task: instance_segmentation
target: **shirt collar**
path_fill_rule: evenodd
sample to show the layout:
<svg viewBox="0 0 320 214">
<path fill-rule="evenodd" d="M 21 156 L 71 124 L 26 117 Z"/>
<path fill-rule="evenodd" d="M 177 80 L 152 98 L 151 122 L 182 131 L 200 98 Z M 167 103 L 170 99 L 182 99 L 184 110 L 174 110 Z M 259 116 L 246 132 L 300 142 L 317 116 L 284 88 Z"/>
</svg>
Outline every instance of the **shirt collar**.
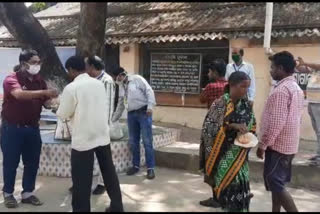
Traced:
<svg viewBox="0 0 320 214">
<path fill-rule="evenodd" d="M 295 79 L 292 75 L 290 76 L 289 76 L 277 82 L 275 86 L 276 87 L 284 83 L 284 82 L 291 81 L 295 81 Z"/>
<path fill-rule="evenodd" d="M 73 80 L 76 81 L 86 78 L 89 78 L 89 75 L 86 73 L 84 73 L 79 75 Z"/>
<path fill-rule="evenodd" d="M 98 77 L 95 78 L 99 80 L 104 76 L 104 71 L 103 69 Z"/>
<path fill-rule="evenodd" d="M 236 65 L 236 63 L 233 63 L 236 67 L 239 67 L 243 65 L 247 64 L 247 61 L 246 63 L 243 59 L 242 62 L 239 66 Z"/>
<path fill-rule="evenodd" d="M 30 77 L 32 79 L 31 82 L 36 81 L 40 81 L 41 79 L 41 78 L 40 74 L 32 75 L 30 74 L 26 71 L 21 71 L 21 70 L 17 72 L 18 75 L 22 75 L 20 76 L 25 80 L 23 81 L 28 80 L 30 81 Z"/>
</svg>

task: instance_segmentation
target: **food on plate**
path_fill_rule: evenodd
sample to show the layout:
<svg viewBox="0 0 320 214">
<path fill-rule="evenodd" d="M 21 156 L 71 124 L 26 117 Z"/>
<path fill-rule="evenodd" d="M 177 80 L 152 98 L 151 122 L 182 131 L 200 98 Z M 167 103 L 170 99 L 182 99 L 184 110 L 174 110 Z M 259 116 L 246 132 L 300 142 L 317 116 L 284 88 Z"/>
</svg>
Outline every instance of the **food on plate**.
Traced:
<svg viewBox="0 0 320 214">
<path fill-rule="evenodd" d="M 238 142 L 242 144 L 248 144 L 250 141 L 250 137 L 249 136 L 245 134 L 246 135 L 240 135 L 238 138 Z"/>
</svg>

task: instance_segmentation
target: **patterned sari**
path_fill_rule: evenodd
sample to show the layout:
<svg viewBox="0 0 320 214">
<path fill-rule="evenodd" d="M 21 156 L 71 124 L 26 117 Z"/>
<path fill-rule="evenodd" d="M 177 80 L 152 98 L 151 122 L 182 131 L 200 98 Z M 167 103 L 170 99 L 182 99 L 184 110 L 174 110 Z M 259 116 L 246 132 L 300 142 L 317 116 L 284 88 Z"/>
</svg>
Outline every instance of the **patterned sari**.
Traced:
<svg viewBox="0 0 320 214">
<path fill-rule="evenodd" d="M 226 124 L 236 123 L 239 124 L 246 124 L 250 132 L 255 133 L 256 126 L 255 119 L 252 109 L 247 99 L 241 99 L 235 106 L 230 98 L 229 94 L 224 94 L 223 96 L 215 101 L 210 108 L 204 121 L 202 132 L 200 148 L 200 169 L 204 169 L 205 174 L 204 181 L 210 185 L 213 189 L 216 197 L 220 203 L 223 209 L 227 211 L 248 212 L 250 199 L 249 197 L 250 191 L 249 178 L 248 155 L 249 149 L 244 148 L 234 145 L 234 141 L 237 136 L 237 132 L 233 130 L 226 130 Z"/>
</svg>

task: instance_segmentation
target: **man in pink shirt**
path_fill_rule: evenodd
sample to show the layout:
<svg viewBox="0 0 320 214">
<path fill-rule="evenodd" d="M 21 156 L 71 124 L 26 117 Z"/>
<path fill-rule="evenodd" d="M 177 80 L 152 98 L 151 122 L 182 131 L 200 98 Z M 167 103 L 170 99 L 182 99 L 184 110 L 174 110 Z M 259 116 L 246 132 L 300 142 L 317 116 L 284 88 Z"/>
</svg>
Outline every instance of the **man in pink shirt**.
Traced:
<svg viewBox="0 0 320 214">
<path fill-rule="evenodd" d="M 273 79 L 278 81 L 276 85 L 267 100 L 261 121 L 260 140 L 259 147 L 257 151 L 257 156 L 263 160 L 265 155 L 264 170 L 264 178 L 266 190 L 272 192 L 272 212 L 280 212 L 282 206 L 288 212 L 296 212 L 298 211 L 292 198 L 285 188 L 285 184 L 291 181 L 291 166 L 294 155 L 298 152 L 298 148 L 300 136 L 300 127 L 304 101 L 304 95 L 293 76 L 294 70 L 296 63 L 292 54 L 286 51 L 282 51 L 268 58 L 272 61 L 270 73 Z"/>
</svg>

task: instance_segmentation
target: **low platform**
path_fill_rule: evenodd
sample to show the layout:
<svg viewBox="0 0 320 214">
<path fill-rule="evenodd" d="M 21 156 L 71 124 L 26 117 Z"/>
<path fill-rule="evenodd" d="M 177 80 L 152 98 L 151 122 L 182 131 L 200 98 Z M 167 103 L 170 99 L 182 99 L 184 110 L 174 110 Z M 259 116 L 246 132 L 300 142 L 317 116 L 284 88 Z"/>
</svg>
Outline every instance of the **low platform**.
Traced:
<svg viewBox="0 0 320 214">
<path fill-rule="evenodd" d="M 71 177 L 71 168 L 70 164 L 71 152 L 71 141 L 54 140 L 54 130 L 52 130 L 53 125 L 49 126 L 42 126 L 41 133 L 43 144 L 41 153 L 39 171 L 38 170 L 39 175 L 48 176 L 67 177 Z M 129 149 L 128 141 L 128 137 L 125 137 L 117 141 L 112 141 L 111 144 L 112 156 L 115 167 L 118 173 L 126 171 L 130 167 L 132 166 L 132 157 L 131 153 Z M 179 130 L 153 126 L 153 144 L 155 149 L 174 143 L 179 139 L 180 134 Z M 143 145 L 141 145 L 141 166 L 145 166 L 145 154 Z M 94 175 L 97 175 L 99 172 L 97 160 L 95 158 L 94 169 Z M 122 124 L 125 136 L 128 136 L 127 132 L 127 128 L 126 124 Z"/>
</svg>

